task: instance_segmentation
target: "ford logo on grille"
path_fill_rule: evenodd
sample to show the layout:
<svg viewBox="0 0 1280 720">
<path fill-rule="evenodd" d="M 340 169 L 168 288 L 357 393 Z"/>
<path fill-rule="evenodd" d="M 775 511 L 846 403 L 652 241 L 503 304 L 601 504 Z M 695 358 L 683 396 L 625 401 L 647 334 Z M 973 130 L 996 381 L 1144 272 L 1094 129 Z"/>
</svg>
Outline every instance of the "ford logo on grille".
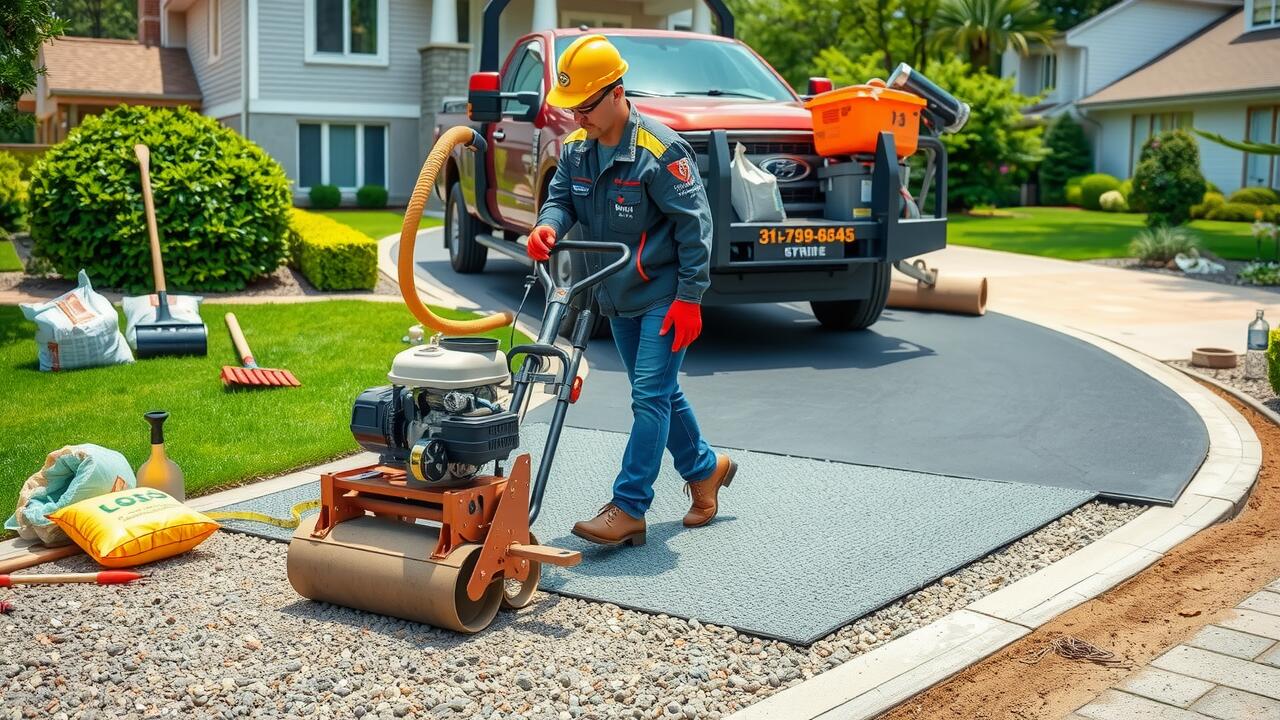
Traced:
<svg viewBox="0 0 1280 720">
<path fill-rule="evenodd" d="M 782 183 L 798 181 L 808 176 L 811 171 L 811 167 L 804 159 L 793 156 L 771 156 L 761 161 L 758 166 L 773 175 Z"/>
</svg>

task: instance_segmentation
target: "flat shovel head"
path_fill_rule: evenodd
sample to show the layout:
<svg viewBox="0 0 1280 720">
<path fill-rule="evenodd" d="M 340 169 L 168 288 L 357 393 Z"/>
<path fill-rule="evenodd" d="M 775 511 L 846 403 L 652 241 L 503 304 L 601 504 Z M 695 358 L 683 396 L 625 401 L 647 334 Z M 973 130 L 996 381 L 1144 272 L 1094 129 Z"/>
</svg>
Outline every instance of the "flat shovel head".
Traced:
<svg viewBox="0 0 1280 720">
<path fill-rule="evenodd" d="M 136 356 L 141 359 L 160 356 L 177 356 L 188 355 L 203 356 L 207 355 L 207 329 L 204 324 L 171 322 L 164 323 L 139 324 L 135 329 Z"/>
</svg>

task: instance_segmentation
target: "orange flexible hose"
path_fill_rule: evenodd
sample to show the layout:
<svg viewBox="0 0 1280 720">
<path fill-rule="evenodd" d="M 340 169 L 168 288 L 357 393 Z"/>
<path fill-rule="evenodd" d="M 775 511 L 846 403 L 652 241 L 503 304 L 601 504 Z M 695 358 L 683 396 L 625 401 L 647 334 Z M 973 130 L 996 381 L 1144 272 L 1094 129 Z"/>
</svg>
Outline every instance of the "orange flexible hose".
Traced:
<svg viewBox="0 0 1280 720">
<path fill-rule="evenodd" d="M 401 232 L 398 259 L 398 279 L 402 296 L 409 310 L 427 328 L 447 334 L 473 334 L 502 327 L 512 323 L 512 314 L 504 312 L 473 320 L 453 320 L 440 317 L 427 308 L 418 295 L 415 284 L 414 261 L 414 249 L 419 221 L 430 192 L 437 176 L 455 146 L 470 143 L 474 134 L 473 130 L 464 126 L 455 126 L 444 132 L 434 145 L 424 163 L 406 208 Z"/>
</svg>

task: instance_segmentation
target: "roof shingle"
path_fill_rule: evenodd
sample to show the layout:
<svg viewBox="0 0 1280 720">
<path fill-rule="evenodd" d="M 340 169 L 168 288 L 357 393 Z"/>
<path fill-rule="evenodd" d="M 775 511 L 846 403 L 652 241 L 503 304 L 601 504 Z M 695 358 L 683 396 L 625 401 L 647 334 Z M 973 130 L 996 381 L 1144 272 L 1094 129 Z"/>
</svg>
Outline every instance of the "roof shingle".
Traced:
<svg viewBox="0 0 1280 720">
<path fill-rule="evenodd" d="M 1246 32 L 1242 11 L 1236 11 L 1144 66 L 1079 102 L 1086 106 L 1161 99 L 1280 89 L 1280 28 Z"/>
<path fill-rule="evenodd" d="M 59 37 L 42 48 L 48 86 L 50 94 L 86 94 L 131 97 L 147 97 L 200 100 L 200 88 L 185 48 L 165 48 L 143 45 L 135 41 L 73 37 Z"/>
</svg>

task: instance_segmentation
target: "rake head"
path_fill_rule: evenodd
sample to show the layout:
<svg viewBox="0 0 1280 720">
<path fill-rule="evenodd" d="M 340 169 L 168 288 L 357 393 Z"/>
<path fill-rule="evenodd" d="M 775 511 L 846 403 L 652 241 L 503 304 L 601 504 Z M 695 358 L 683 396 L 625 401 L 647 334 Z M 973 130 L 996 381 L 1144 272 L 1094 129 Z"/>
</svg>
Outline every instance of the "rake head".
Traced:
<svg viewBox="0 0 1280 720">
<path fill-rule="evenodd" d="M 302 385 L 293 374 L 287 370 L 253 367 L 253 368 L 230 366 L 223 366 L 221 376 L 224 385 L 230 387 L 234 386 L 243 387 L 299 387 Z"/>
</svg>

